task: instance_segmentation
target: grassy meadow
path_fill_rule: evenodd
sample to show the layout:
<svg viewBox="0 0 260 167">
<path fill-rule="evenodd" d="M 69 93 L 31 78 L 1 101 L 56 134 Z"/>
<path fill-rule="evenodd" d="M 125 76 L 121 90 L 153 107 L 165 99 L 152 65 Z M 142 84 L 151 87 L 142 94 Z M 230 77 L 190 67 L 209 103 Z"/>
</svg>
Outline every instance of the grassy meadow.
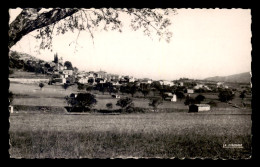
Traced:
<svg viewBox="0 0 260 167">
<path fill-rule="evenodd" d="M 240 115 L 236 114 L 230 115 L 218 114 L 220 115 L 200 114 L 201 115 L 179 112 L 174 113 L 157 113 L 135 114 L 108 115 L 98 114 L 20 114 L 12 114 L 10 117 L 10 155 L 14 158 L 81 158 L 108 158 L 151 157 L 171 158 L 175 157 L 180 158 L 187 157 L 192 158 L 196 157 L 223 158 L 229 159 L 250 158 L 251 148 L 251 115 Z M 223 144 L 243 144 L 243 149 L 236 148 L 230 149 L 223 148 Z"/>
</svg>

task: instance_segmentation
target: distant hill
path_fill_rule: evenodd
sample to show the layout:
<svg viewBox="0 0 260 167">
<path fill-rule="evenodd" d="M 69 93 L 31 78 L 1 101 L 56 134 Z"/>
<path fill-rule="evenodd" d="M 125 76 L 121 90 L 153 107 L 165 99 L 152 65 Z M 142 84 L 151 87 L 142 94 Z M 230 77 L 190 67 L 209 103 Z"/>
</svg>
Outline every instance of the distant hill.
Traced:
<svg viewBox="0 0 260 167">
<path fill-rule="evenodd" d="M 250 72 L 247 72 L 243 73 L 237 74 L 226 76 L 218 76 L 206 78 L 204 80 L 214 81 L 219 82 L 227 82 L 242 83 L 250 83 L 251 81 L 251 76 Z"/>
</svg>

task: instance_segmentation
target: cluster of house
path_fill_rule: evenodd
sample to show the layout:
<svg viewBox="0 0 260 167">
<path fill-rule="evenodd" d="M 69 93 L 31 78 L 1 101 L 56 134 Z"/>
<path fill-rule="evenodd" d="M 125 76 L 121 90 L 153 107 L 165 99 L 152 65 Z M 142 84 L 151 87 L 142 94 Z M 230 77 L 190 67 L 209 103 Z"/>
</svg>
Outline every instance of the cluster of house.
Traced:
<svg viewBox="0 0 260 167">
<path fill-rule="evenodd" d="M 109 82 L 113 84 L 111 85 L 119 86 L 125 83 L 134 83 L 134 81 L 137 85 L 143 83 L 147 84 L 151 84 L 153 80 L 148 78 L 138 79 L 131 76 L 125 75 L 126 76 L 114 74 L 109 74 L 106 72 L 101 70 L 97 72 L 91 71 L 88 72 L 82 71 L 76 74 L 77 79 L 78 77 L 78 82 L 82 84 L 86 84 L 90 83 L 94 85 L 98 83 L 104 83 Z M 173 86 L 174 84 L 173 82 L 164 80 L 161 80 L 159 81 L 161 85 L 166 85 Z"/>
<path fill-rule="evenodd" d="M 67 78 L 71 76 L 74 76 L 74 71 L 71 69 L 67 69 L 67 67 L 63 65 L 63 61 L 62 57 L 58 59 L 58 62 L 54 63 L 55 62 L 51 62 L 50 65 L 54 70 L 50 73 L 52 75 L 51 82 L 57 84 L 63 84 L 67 82 Z"/>
</svg>

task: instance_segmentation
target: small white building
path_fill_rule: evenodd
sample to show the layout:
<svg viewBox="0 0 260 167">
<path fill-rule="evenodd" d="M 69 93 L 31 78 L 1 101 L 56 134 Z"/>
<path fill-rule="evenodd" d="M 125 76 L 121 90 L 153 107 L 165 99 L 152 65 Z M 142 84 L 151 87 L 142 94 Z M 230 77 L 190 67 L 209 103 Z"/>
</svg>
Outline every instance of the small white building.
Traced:
<svg viewBox="0 0 260 167">
<path fill-rule="evenodd" d="M 162 83 L 162 85 L 174 86 L 174 83 L 170 81 L 163 80 Z"/>
<path fill-rule="evenodd" d="M 63 70 L 63 74 L 68 75 L 73 75 L 73 70 Z"/>
<path fill-rule="evenodd" d="M 194 90 L 192 89 L 187 89 L 187 93 L 192 94 L 194 93 Z"/>
<path fill-rule="evenodd" d="M 129 82 L 135 82 L 135 79 L 133 78 L 129 78 Z"/>
<path fill-rule="evenodd" d="M 173 102 L 177 102 L 177 97 L 174 93 L 173 95 L 165 98 L 165 100 Z"/>
<path fill-rule="evenodd" d="M 116 94 L 117 95 L 112 95 L 113 98 L 115 98 L 119 99 L 120 97 L 120 95 Z"/>
<path fill-rule="evenodd" d="M 78 82 L 84 84 L 88 83 L 88 77 L 83 77 L 85 78 L 80 78 Z"/>
<path fill-rule="evenodd" d="M 193 104 L 189 106 L 189 112 L 195 112 L 206 111 L 210 111 L 210 105 L 206 104 Z"/>
<path fill-rule="evenodd" d="M 174 95 L 170 92 L 165 92 L 164 94 L 168 96 L 172 96 Z"/>
</svg>

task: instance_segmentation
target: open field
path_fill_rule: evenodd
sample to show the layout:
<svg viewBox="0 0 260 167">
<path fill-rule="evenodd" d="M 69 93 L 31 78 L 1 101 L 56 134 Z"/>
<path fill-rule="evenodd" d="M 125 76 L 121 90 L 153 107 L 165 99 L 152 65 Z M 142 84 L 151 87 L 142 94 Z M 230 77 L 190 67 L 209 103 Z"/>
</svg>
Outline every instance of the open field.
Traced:
<svg viewBox="0 0 260 167">
<path fill-rule="evenodd" d="M 218 107 L 213 107 L 210 111 L 195 113 L 188 113 L 188 107 L 183 104 L 184 100 L 176 102 L 165 101 L 158 108 L 159 112 L 152 112 L 152 108 L 148 105 L 149 101 L 148 99 L 133 97 L 134 106 L 150 110 L 150 112 L 143 113 L 111 115 L 96 112 L 88 113 L 68 113 L 64 108 L 66 104 L 64 97 L 78 91 L 76 86 L 71 86 L 65 91 L 61 86 L 47 85 L 41 90 L 37 84 L 28 84 L 10 83 L 10 89 L 14 94 L 14 99 L 13 103 L 15 113 L 10 114 L 10 140 L 11 146 L 9 151 L 12 158 L 20 158 L 99 158 L 153 157 L 170 158 L 175 157 L 179 158 L 188 157 L 201 157 L 234 159 L 246 158 L 250 158 L 251 152 L 251 108 L 241 109 L 232 107 L 228 104 L 218 102 Z M 113 109 L 120 109 L 115 105 L 118 99 L 111 98 L 111 95 L 93 91 L 98 102 L 94 109 L 106 109 L 106 104 L 110 102 L 113 104 Z M 223 144 L 242 144 L 244 148 L 235 148 L 231 149 L 223 148 Z M 217 100 L 217 94 L 205 94 L 207 100 Z M 121 97 L 130 96 L 120 94 Z M 239 101 L 239 98 L 235 98 L 234 101 Z"/>
<path fill-rule="evenodd" d="M 128 156 L 141 157 L 162 157 L 166 158 L 173 157 L 200 157 L 223 158 L 249 158 L 251 150 L 251 115 L 216 115 L 200 114 L 178 113 L 147 113 L 145 114 L 104 115 L 102 114 L 70 114 L 66 115 L 62 114 L 12 114 L 10 117 L 10 140 L 11 144 L 10 153 L 11 157 L 42 158 L 52 158 L 56 157 L 65 158 L 77 158 L 82 157 L 93 158 L 130 157 Z M 244 148 L 240 149 L 226 149 L 222 148 L 223 144 L 242 144 Z"/>
<path fill-rule="evenodd" d="M 31 79 L 36 78 L 47 79 L 51 77 L 49 76 L 44 74 L 40 74 L 40 73 L 36 75 L 36 73 L 32 72 L 18 71 L 20 70 L 13 69 L 14 71 L 14 73 L 9 75 L 10 78 L 27 78 Z"/>
<path fill-rule="evenodd" d="M 60 86 L 56 85 L 45 85 L 42 91 L 37 84 L 29 84 L 11 83 L 9 88 L 15 95 L 14 102 L 13 100 L 13 105 L 41 106 L 50 106 L 63 107 L 67 106 L 64 97 L 69 95 L 72 93 L 77 93 L 78 91 L 76 85 L 72 86 L 65 90 Z M 111 97 L 108 93 L 102 94 L 103 93 L 92 91 L 96 96 L 98 102 L 94 109 L 107 109 L 106 106 L 107 103 L 113 103 L 113 109 L 120 109 L 116 105 L 117 99 Z M 188 110 L 188 106 L 184 106 L 184 100 L 179 100 L 176 102 L 165 101 L 157 107 L 160 109 L 173 109 Z M 153 109 L 149 104 L 149 99 L 139 98 L 134 97 L 133 100 L 135 107 L 139 107 L 149 109 Z M 225 103 L 218 102 L 218 108 L 213 108 L 211 109 L 216 110 L 219 108 L 226 110 L 236 110 L 236 109 Z M 218 98 L 216 94 L 202 94 L 206 97 L 205 101 L 216 100 Z M 241 104 L 241 99 L 238 97 L 231 101 L 237 104 Z M 125 94 L 124 95 L 120 94 L 121 98 L 129 96 Z M 252 98 L 247 98 L 243 101 L 250 101 Z M 197 95 L 199 94 L 192 94 L 192 97 Z"/>
</svg>

